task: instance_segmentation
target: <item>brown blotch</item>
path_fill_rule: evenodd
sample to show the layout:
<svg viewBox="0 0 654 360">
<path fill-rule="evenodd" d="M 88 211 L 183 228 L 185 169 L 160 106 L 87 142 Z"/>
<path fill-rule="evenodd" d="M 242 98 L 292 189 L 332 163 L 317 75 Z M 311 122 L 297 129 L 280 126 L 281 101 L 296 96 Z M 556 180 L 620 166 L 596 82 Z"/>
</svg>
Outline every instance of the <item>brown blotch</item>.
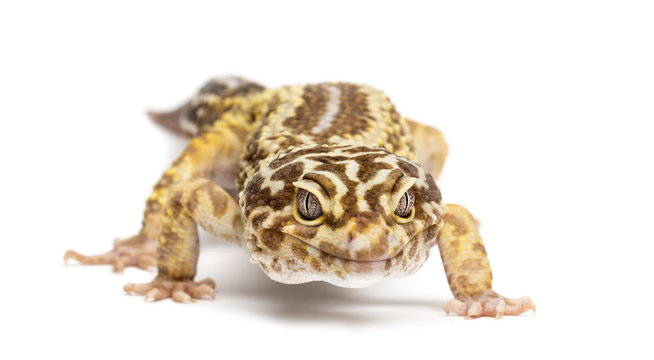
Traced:
<svg viewBox="0 0 654 360">
<path fill-rule="evenodd" d="M 323 251 L 321 251 L 319 257 L 323 264 L 328 267 L 333 263 L 334 258 L 335 257 Z"/>
<path fill-rule="evenodd" d="M 459 288 L 460 289 L 465 291 L 465 290 L 469 289 L 472 285 L 468 280 L 466 276 L 464 275 L 458 275 L 455 281 Z M 458 294 L 454 294 L 455 296 Z"/>
<path fill-rule="evenodd" d="M 227 208 L 227 203 L 229 199 L 227 195 L 220 191 L 218 186 L 210 182 L 207 182 L 194 189 L 189 200 L 188 206 L 189 212 L 194 213 L 201 200 L 201 195 L 204 191 L 207 193 L 213 206 L 213 215 L 219 218 L 223 216 Z"/>
<path fill-rule="evenodd" d="M 221 82 L 217 79 L 212 79 L 203 86 L 201 88 L 199 91 L 199 94 L 212 94 L 220 96 L 224 91 L 228 88 L 226 84 Z"/>
<path fill-rule="evenodd" d="M 315 173 L 307 173 L 304 177 L 304 179 L 315 181 L 317 183 L 327 192 L 327 194 L 333 197 L 337 194 L 337 190 L 336 186 L 331 179 L 324 175 Z"/>
<path fill-rule="evenodd" d="M 238 86 L 231 88 L 219 79 L 214 79 L 205 84 L 197 94 L 205 96 L 201 98 L 196 97 L 185 105 L 183 109 L 183 115 L 189 121 L 197 125 L 199 129 L 199 133 L 205 133 L 212 127 L 215 122 L 220 120 L 226 112 L 238 112 L 249 115 L 247 122 L 251 122 L 253 118 L 250 109 L 243 108 L 242 104 L 232 101 L 237 97 L 243 97 L 254 93 L 263 91 L 265 88 L 258 84 L 250 82 L 245 82 Z"/>
<path fill-rule="evenodd" d="M 263 223 L 267 218 L 269 214 L 270 213 L 264 212 L 255 215 L 250 219 L 251 223 L 255 230 L 257 230 L 261 229 Z"/>
<path fill-rule="evenodd" d="M 400 224 L 401 228 L 405 231 L 406 236 L 409 238 L 413 238 L 416 233 L 417 229 L 417 226 L 415 221 L 414 221 L 404 224 Z"/>
<path fill-rule="evenodd" d="M 406 174 L 412 177 L 419 177 L 419 172 L 417 167 L 413 164 L 406 160 L 399 158 L 397 160 L 398 165 L 404 172 Z"/>
<path fill-rule="evenodd" d="M 261 237 L 262 242 L 268 247 L 272 250 L 276 250 L 279 249 L 280 245 L 283 240 L 283 234 L 275 230 L 267 229 L 262 232 Z"/>
<path fill-rule="evenodd" d="M 146 215 L 152 213 L 156 213 L 162 211 L 163 209 L 162 203 L 157 199 L 148 199 L 146 203 Z"/>
<path fill-rule="evenodd" d="M 299 269 L 299 267 L 296 260 L 294 259 L 288 259 L 286 262 L 286 266 L 288 270 L 294 271 L 298 271 Z"/>
<path fill-rule="evenodd" d="M 242 85 L 238 86 L 234 88 L 228 88 L 223 94 L 224 97 L 242 96 L 257 92 L 263 91 L 265 88 L 258 84 L 249 82 Z"/>
<path fill-rule="evenodd" d="M 279 263 L 279 258 L 275 257 L 272 262 L 271 266 L 274 271 L 278 272 L 278 273 L 282 271 L 282 267 L 280 261 Z"/>
<path fill-rule="evenodd" d="M 311 258 L 310 261 L 310 266 L 316 271 L 320 271 L 322 266 L 319 260 L 314 258 Z"/>
<path fill-rule="evenodd" d="M 319 146 L 311 148 L 304 149 L 291 152 L 279 158 L 272 161 L 269 165 L 269 167 L 274 169 L 289 163 L 302 156 L 309 154 L 330 152 L 332 149 L 326 146 Z"/>
<path fill-rule="evenodd" d="M 225 108 L 219 96 L 207 94 L 209 98 L 202 98 L 191 101 L 186 109 L 184 117 L 190 122 L 198 126 L 199 133 L 207 132 L 205 131 L 212 126 L 217 120 L 221 118 L 224 112 L 232 109 L 228 108 Z"/>
<path fill-rule="evenodd" d="M 247 244 L 250 249 L 252 249 L 252 253 L 259 252 L 263 251 L 262 250 L 262 249 L 259 245 L 259 241 L 257 236 L 253 234 L 249 234 L 247 238 Z"/>
<path fill-rule="evenodd" d="M 291 182 L 286 182 L 283 188 L 274 195 L 273 196 L 269 187 L 262 188 L 264 179 L 260 174 L 255 174 L 252 179 L 248 184 L 245 191 L 245 216 L 248 218 L 252 210 L 258 207 L 269 206 L 276 211 L 280 210 L 287 205 L 292 203 L 294 196 L 294 187 Z"/>
<path fill-rule="evenodd" d="M 298 244 L 293 244 L 291 248 L 293 254 L 298 258 L 303 259 L 309 255 L 307 250 L 306 250 L 305 246 Z"/>
<path fill-rule="evenodd" d="M 487 255 L 487 253 L 483 244 L 479 243 L 474 243 L 473 245 L 473 249 L 482 253 L 485 255 Z"/>
<path fill-rule="evenodd" d="M 385 194 L 389 195 L 401 173 L 399 170 L 393 170 L 388 176 L 387 180 L 379 184 L 373 186 L 367 190 L 364 197 L 367 202 L 370 208 L 374 211 L 380 214 L 384 214 L 384 210 L 380 202 L 380 197 Z"/>
<path fill-rule="evenodd" d="M 375 259 L 379 259 L 388 252 L 390 246 L 389 239 L 389 232 L 386 228 L 383 235 L 381 235 L 378 242 L 377 242 L 367 250 L 363 252 L 363 255 L 368 255 L 361 258 L 368 260 Z M 357 254 L 359 257 L 360 255 L 358 252 Z"/>
<path fill-rule="evenodd" d="M 177 209 L 181 208 L 181 200 L 184 194 L 180 191 L 176 191 L 171 194 L 169 204 L 172 208 Z"/>
<path fill-rule="evenodd" d="M 385 169 L 391 169 L 394 167 L 388 163 L 382 162 L 374 162 L 375 159 L 387 156 L 387 154 L 381 153 L 375 154 L 367 154 L 358 156 L 352 159 L 359 163 L 359 168 L 357 174 L 358 179 L 362 182 L 367 182 L 373 178 L 374 178 L 378 171 Z"/>
<path fill-rule="evenodd" d="M 174 180 L 173 176 L 169 174 L 164 174 L 164 176 L 155 184 L 154 189 L 154 190 L 158 190 L 160 189 L 169 187 L 173 182 Z"/>
<path fill-rule="evenodd" d="M 438 232 L 438 226 L 436 225 L 432 225 L 425 230 L 424 234 L 425 238 L 425 242 L 427 242 L 431 240 L 437 236 Z"/>
<path fill-rule="evenodd" d="M 442 196 L 440 190 L 436 184 L 431 174 L 426 174 L 426 178 L 427 188 L 425 193 L 424 190 L 422 194 L 424 201 L 431 201 L 440 204 L 442 200 Z"/>
<path fill-rule="evenodd" d="M 302 239 L 311 239 L 315 236 L 318 231 L 318 227 L 314 226 L 307 226 L 299 224 L 294 228 L 293 234 Z"/>
<path fill-rule="evenodd" d="M 350 159 L 349 158 L 344 156 L 337 156 L 335 155 L 331 156 L 327 155 L 323 155 L 321 156 L 310 156 L 306 157 L 306 159 L 323 163 L 332 163 L 345 161 Z"/>
<path fill-rule="evenodd" d="M 465 224 L 462 220 L 455 216 L 450 214 L 444 214 L 443 217 L 445 224 L 450 225 L 454 228 L 452 232 L 452 235 L 456 236 L 460 236 L 466 234 L 468 230 Z"/>
<path fill-rule="evenodd" d="M 278 170 L 271 176 L 271 180 L 283 180 L 287 182 L 293 182 L 297 180 L 302 174 L 304 169 L 304 164 L 301 162 L 296 162 L 285 166 Z"/>
<path fill-rule="evenodd" d="M 414 240 L 409 250 L 408 256 L 411 258 L 414 258 L 415 255 L 418 247 L 418 243 L 415 241 Z"/>
<path fill-rule="evenodd" d="M 374 151 L 378 151 L 382 152 L 386 150 L 382 149 L 366 146 L 358 146 L 352 148 L 341 150 L 344 152 L 349 154 L 353 154 L 367 152 Z"/>
<path fill-rule="evenodd" d="M 385 266 L 384 270 L 389 270 L 391 268 L 392 264 L 392 260 L 390 259 L 388 259 L 387 261 L 386 259 Z"/>
<path fill-rule="evenodd" d="M 466 271 L 473 272 L 478 271 L 483 269 L 483 268 L 479 259 L 467 259 L 463 261 L 461 266 L 461 270 Z"/>
</svg>

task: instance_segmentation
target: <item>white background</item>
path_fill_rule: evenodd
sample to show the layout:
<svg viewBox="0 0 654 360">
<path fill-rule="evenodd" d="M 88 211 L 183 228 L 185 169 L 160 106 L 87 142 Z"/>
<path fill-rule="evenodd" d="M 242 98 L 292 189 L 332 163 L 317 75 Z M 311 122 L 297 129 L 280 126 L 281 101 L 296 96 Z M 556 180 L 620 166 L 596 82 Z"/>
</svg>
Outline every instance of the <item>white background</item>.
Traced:
<svg viewBox="0 0 654 360">
<path fill-rule="evenodd" d="M 400 357 L 404 359 L 464 357 L 508 358 L 603 355 L 624 358 L 652 358 L 652 243 L 654 80 L 654 12 L 650 2 L 628 1 L 343 2 L 162 2 L 92 5 L 89 1 L 0 4 L 1 214 L 0 357 L 4 359 L 62 356 L 69 358 L 299 358 Z M 439 183 L 446 201 L 465 204 L 482 221 L 482 231 L 493 268 L 495 289 L 506 296 L 532 296 L 539 312 L 514 318 L 466 320 L 444 314 L 442 306 L 451 297 L 437 252 L 418 274 L 356 291 L 320 283 L 292 286 L 275 283 L 247 261 L 246 252 L 206 236 L 203 240 L 198 278 L 213 277 L 218 285 L 216 300 L 181 306 L 169 300 L 151 304 L 122 292 L 123 283 L 149 281 L 155 273 L 131 269 L 118 276 L 107 267 L 63 266 L 62 254 L 69 248 L 91 254 L 109 250 L 113 239 L 137 232 L 145 199 L 154 183 L 183 147 L 183 142 L 147 121 L 145 109 L 166 109 L 181 103 L 211 75 L 239 74 L 269 86 L 337 80 L 368 83 L 385 91 L 403 114 L 443 129 L 452 150 Z"/>
</svg>

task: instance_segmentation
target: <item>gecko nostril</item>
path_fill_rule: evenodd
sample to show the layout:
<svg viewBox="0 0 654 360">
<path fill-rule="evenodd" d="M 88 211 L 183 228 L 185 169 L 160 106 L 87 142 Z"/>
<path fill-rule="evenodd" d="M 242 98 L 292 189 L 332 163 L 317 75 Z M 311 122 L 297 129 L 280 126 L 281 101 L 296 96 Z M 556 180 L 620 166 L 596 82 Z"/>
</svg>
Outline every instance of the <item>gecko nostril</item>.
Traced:
<svg viewBox="0 0 654 360">
<path fill-rule="evenodd" d="M 350 234 L 348 234 L 347 241 L 348 245 L 349 244 L 352 242 L 353 238 L 354 237 Z"/>
</svg>

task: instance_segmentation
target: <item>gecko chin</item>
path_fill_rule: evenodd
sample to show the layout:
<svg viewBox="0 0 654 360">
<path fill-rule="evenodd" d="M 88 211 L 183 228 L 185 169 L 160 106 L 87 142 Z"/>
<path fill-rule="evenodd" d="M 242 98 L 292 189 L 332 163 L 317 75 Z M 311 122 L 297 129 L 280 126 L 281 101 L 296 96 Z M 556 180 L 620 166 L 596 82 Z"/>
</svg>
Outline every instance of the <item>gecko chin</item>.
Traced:
<svg viewBox="0 0 654 360">
<path fill-rule="evenodd" d="M 401 249 L 392 257 L 385 259 L 366 261 L 348 259 L 339 257 L 319 249 L 304 241 L 290 234 L 284 234 L 284 239 L 280 244 L 280 248 L 273 252 L 269 252 L 260 248 L 250 254 L 253 262 L 258 263 L 267 276 L 276 281 L 287 284 L 297 284 L 315 281 L 324 281 L 340 287 L 357 288 L 370 286 L 386 278 L 410 275 L 420 268 L 429 255 L 429 249 L 418 245 L 419 241 L 411 241 L 407 247 Z"/>
</svg>

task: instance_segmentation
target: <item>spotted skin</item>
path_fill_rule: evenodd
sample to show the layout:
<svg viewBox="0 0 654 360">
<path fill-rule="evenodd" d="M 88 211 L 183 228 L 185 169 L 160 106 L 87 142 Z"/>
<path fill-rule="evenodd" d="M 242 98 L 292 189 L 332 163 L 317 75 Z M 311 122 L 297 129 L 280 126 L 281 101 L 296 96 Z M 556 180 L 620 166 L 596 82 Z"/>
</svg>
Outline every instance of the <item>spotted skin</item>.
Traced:
<svg viewBox="0 0 654 360">
<path fill-rule="evenodd" d="M 209 280 L 194 282 L 199 251 L 198 226 L 219 237 L 237 242 L 248 249 L 251 260 L 273 279 L 287 284 L 320 280 L 347 287 L 367 286 L 388 277 L 404 276 L 416 272 L 428 258 L 432 247 L 438 244 L 450 287 L 455 298 L 446 305 L 446 311 L 471 317 L 513 315 L 535 307 L 529 298 L 507 299 L 492 291 L 490 265 L 474 220 L 463 206 L 444 205 L 436 182 L 447 154 L 447 145 L 439 130 L 403 118 L 382 92 L 369 86 L 346 83 L 328 83 L 268 89 L 239 77 L 211 79 L 189 102 L 168 113 L 149 113 L 153 120 L 172 131 L 191 138 L 189 145 L 157 183 L 146 204 L 142 230 L 136 236 L 117 242 L 113 250 L 105 254 L 89 257 L 70 251 L 65 255 L 87 264 L 112 263 L 116 269 L 139 264 L 146 268 L 155 258 L 159 274 L 151 283 L 126 285 L 127 292 L 146 295 L 146 300 L 172 299 L 181 303 L 213 295 L 213 283 Z M 308 199 L 308 193 L 321 210 L 313 217 L 305 217 L 306 206 L 298 206 L 298 198 Z M 397 212 L 400 201 L 406 206 L 409 192 L 413 207 Z"/>
</svg>

